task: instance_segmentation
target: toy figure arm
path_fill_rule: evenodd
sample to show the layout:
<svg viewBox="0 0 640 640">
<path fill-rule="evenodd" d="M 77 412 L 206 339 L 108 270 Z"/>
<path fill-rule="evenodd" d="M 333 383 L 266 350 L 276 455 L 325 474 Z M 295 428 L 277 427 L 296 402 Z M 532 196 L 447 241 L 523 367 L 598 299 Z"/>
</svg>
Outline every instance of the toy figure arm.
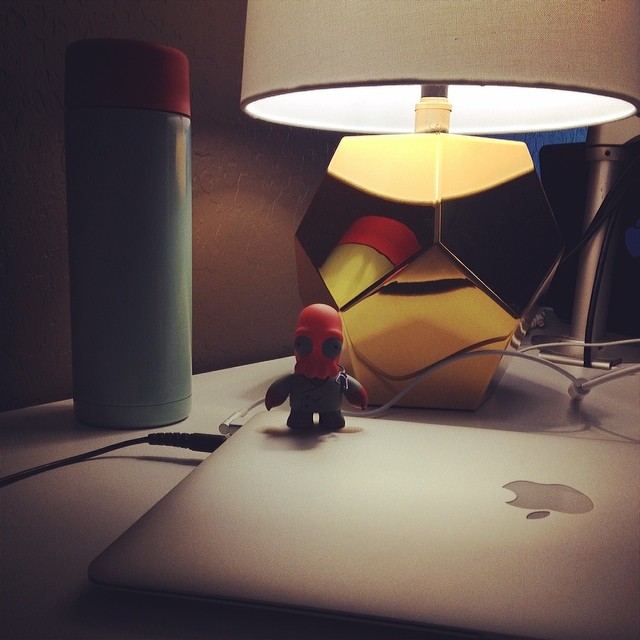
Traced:
<svg viewBox="0 0 640 640">
<path fill-rule="evenodd" d="M 344 389 L 343 392 L 346 398 L 349 403 L 364 410 L 367 408 L 368 402 L 368 397 L 365 389 L 357 380 L 350 376 L 347 376 L 347 384 Z"/>
<path fill-rule="evenodd" d="M 282 404 L 286 400 L 290 393 L 292 381 L 292 375 L 286 375 L 273 382 L 268 389 L 265 396 L 265 407 L 269 410 L 274 407 Z"/>
</svg>

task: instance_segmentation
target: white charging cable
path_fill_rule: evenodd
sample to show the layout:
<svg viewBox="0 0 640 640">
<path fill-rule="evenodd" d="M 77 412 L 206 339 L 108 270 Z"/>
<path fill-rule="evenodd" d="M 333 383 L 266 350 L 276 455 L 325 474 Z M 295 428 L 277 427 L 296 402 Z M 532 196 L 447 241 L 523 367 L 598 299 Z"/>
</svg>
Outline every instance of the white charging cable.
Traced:
<svg viewBox="0 0 640 640">
<path fill-rule="evenodd" d="M 535 362 L 550 368 L 570 381 L 568 393 L 573 400 L 580 400 L 589 393 L 592 388 L 621 377 L 631 375 L 640 372 L 640 365 L 622 367 L 589 380 L 583 377 L 577 377 L 556 364 L 525 352 L 540 348 L 540 346 L 528 346 L 516 351 L 492 350 L 484 350 L 465 352 L 450 356 L 425 368 L 384 405 L 368 410 L 355 412 L 347 410 L 342 412 L 348 416 L 371 417 L 377 417 L 386 413 L 417 385 L 430 375 L 442 368 L 454 362 L 481 356 L 503 356 L 523 359 Z M 237 422 L 243 419 L 253 410 L 264 403 L 262 397 L 243 409 L 236 411 L 220 424 L 219 431 L 224 435 L 231 435 L 242 425 Z M 640 339 L 630 339 L 609 342 L 595 343 L 585 343 L 577 341 L 566 341 L 557 343 L 559 345 L 590 346 L 603 346 L 623 344 L 640 344 Z M 556 343 L 547 343 L 543 347 L 554 346 Z"/>
<path fill-rule="evenodd" d="M 374 409 L 356 413 L 351 411 L 343 412 L 347 415 L 355 416 L 376 417 L 382 415 L 395 405 L 399 400 L 427 377 L 442 368 L 454 362 L 481 356 L 505 356 L 523 359 L 546 365 L 571 381 L 570 390 L 582 381 L 558 365 L 534 356 L 515 351 L 492 350 L 473 351 L 455 354 L 423 369 L 416 377 L 399 391 L 396 395 L 383 405 Z M 576 398 L 585 395 L 589 390 L 583 392 L 581 387 L 575 393 Z"/>
<path fill-rule="evenodd" d="M 238 424 L 238 420 L 244 418 L 254 409 L 263 404 L 263 397 L 243 409 L 234 412 L 219 425 L 219 431 L 222 435 L 229 436 L 234 434 L 242 425 L 242 423 Z"/>
<path fill-rule="evenodd" d="M 523 353 L 534 350 L 545 349 L 549 347 L 571 346 L 578 347 L 603 347 L 625 345 L 640 344 L 640 338 L 633 338 L 602 342 L 586 342 L 569 339 L 562 341 L 549 342 L 523 347 L 518 350 L 519 353 Z"/>
</svg>

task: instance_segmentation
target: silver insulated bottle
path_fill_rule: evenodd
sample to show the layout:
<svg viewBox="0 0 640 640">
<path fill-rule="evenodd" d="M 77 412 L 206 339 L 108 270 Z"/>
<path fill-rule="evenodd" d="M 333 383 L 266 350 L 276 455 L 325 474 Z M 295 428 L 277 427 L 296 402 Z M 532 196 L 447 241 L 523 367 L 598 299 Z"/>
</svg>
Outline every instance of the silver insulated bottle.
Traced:
<svg viewBox="0 0 640 640">
<path fill-rule="evenodd" d="M 129 40 L 99 39 L 74 42 L 66 51 L 65 96 L 65 133 L 70 279 L 74 414 L 80 422 L 114 428 L 139 428 L 171 424 L 188 417 L 191 405 L 191 189 L 189 65 L 185 54 L 165 46 Z"/>
</svg>

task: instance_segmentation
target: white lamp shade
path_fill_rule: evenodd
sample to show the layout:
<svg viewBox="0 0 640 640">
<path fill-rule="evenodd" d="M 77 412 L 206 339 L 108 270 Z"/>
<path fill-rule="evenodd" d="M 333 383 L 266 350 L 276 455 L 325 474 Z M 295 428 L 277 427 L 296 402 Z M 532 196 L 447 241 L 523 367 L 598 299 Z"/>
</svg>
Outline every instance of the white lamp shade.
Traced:
<svg viewBox="0 0 640 640">
<path fill-rule="evenodd" d="M 369 133 L 411 132 L 414 128 L 414 108 L 424 84 L 448 85 L 452 109 L 450 131 L 454 133 L 505 133 L 548 130 L 586 126 L 626 118 L 640 109 L 640 2 L 634 0 L 400 0 L 248 0 L 241 105 L 251 116 L 279 123 L 323 129 Z"/>
</svg>

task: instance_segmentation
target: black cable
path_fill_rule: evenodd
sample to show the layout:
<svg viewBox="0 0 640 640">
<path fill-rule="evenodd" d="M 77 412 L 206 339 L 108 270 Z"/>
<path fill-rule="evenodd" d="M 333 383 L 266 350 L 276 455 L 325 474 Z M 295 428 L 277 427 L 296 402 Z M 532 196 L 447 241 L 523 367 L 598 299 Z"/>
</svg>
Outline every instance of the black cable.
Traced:
<svg viewBox="0 0 640 640">
<path fill-rule="evenodd" d="M 0 478 L 0 488 L 35 475 L 48 471 L 91 459 L 112 451 L 134 445 L 144 443 L 155 445 L 172 446 L 197 451 L 211 453 L 227 440 L 224 436 L 218 435 L 195 433 L 152 433 L 145 436 L 123 441 L 94 450 L 31 468 Z"/>
<path fill-rule="evenodd" d="M 613 233 L 616 230 L 617 212 L 609 222 L 605 230 L 599 257 L 597 261 L 591 293 L 589 301 L 585 326 L 585 334 L 584 338 L 586 342 L 594 342 L 597 338 L 595 333 L 598 309 L 598 302 L 600 295 L 601 289 L 604 283 L 604 276 L 609 260 L 608 256 L 614 241 Z M 590 368 L 593 364 L 593 360 L 594 350 L 586 347 L 583 351 L 583 363 L 585 367 Z"/>
<path fill-rule="evenodd" d="M 637 153 L 635 157 L 631 159 L 622 174 L 616 181 L 608 192 L 587 228 L 576 245 L 562 255 L 561 264 L 565 263 L 571 258 L 575 256 L 592 238 L 606 221 L 614 217 L 619 208 L 620 202 L 629 192 L 630 188 L 637 188 L 639 184 L 639 177 L 637 173 L 640 168 L 640 153 Z"/>
</svg>

